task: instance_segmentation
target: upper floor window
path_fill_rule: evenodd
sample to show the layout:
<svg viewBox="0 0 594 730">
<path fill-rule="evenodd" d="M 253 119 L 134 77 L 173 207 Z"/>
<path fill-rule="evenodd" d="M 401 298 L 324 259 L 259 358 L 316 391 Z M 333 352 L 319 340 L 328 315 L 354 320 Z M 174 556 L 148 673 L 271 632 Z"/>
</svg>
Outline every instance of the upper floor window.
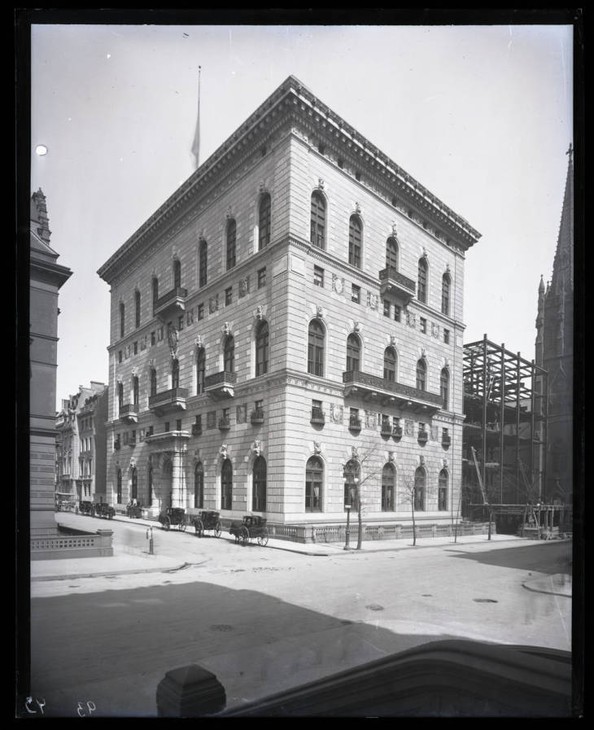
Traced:
<svg viewBox="0 0 594 730">
<path fill-rule="evenodd" d="M 305 493 L 305 512 L 312 512 L 321 511 L 322 507 L 322 497 L 323 477 L 324 469 L 322 460 L 318 456 L 313 456 L 308 459 L 306 466 Z"/>
<path fill-rule="evenodd" d="M 123 383 L 119 382 L 118 385 L 117 393 L 118 399 L 118 408 L 121 410 L 123 406 L 124 402 L 124 392 Z"/>
<path fill-rule="evenodd" d="M 120 302 L 119 308 L 120 318 L 120 337 L 124 337 L 125 331 L 125 306 L 123 302 Z"/>
<path fill-rule="evenodd" d="M 206 240 L 202 239 L 199 245 L 199 286 L 201 287 L 206 286 L 208 278 L 207 274 L 208 264 L 208 245 Z"/>
<path fill-rule="evenodd" d="M 196 355 L 196 382 L 197 386 L 196 390 L 197 394 L 204 393 L 205 383 L 205 364 L 206 360 L 204 347 L 198 347 Z"/>
<path fill-rule="evenodd" d="M 236 219 L 230 218 L 227 223 L 226 236 L 226 267 L 228 271 L 236 265 Z"/>
<path fill-rule="evenodd" d="M 312 193 L 311 200 L 311 244 L 322 249 L 325 247 L 326 208 L 326 204 L 324 196 L 317 190 Z"/>
<path fill-rule="evenodd" d="M 383 466 L 382 473 L 382 482 L 381 507 L 382 511 L 394 511 L 395 503 L 395 469 L 392 463 L 387 463 Z"/>
<path fill-rule="evenodd" d="M 325 335 L 323 325 L 316 318 L 310 322 L 308 333 L 308 373 L 323 376 L 324 343 L 325 339 Z"/>
<path fill-rule="evenodd" d="M 257 283 L 258 289 L 263 288 L 266 284 L 266 267 L 262 267 L 264 268 L 259 269 L 257 273 Z"/>
<path fill-rule="evenodd" d="M 224 372 L 234 372 L 234 338 L 232 335 L 228 335 L 225 339 L 224 346 Z"/>
<path fill-rule="evenodd" d="M 152 295 L 153 311 L 153 315 L 158 300 L 159 294 L 159 286 L 157 277 L 153 277 L 152 282 Z"/>
<path fill-rule="evenodd" d="M 417 295 L 420 302 L 427 303 L 428 264 L 427 259 L 423 256 L 418 263 L 418 274 Z"/>
<path fill-rule="evenodd" d="M 157 372 L 155 368 L 151 368 L 150 373 L 150 395 L 153 396 L 157 394 Z"/>
<path fill-rule="evenodd" d="M 398 269 L 398 245 L 397 241 L 395 237 L 392 236 L 387 239 L 386 246 L 386 268 Z"/>
<path fill-rule="evenodd" d="M 139 380 L 138 376 L 133 376 L 133 381 L 132 379 L 133 387 L 133 404 L 138 407 L 139 401 Z"/>
<path fill-rule="evenodd" d="M 414 493 L 413 497 L 414 501 L 414 509 L 422 512 L 425 508 L 425 499 L 426 477 L 425 471 L 422 467 L 418 467 L 415 472 L 414 485 Z"/>
<path fill-rule="evenodd" d="M 181 262 L 176 258 L 173 262 L 173 288 L 175 289 L 181 287 Z"/>
<path fill-rule="evenodd" d="M 450 315 L 450 300 L 451 278 L 449 273 L 445 273 L 442 278 L 442 289 L 441 310 L 443 314 Z"/>
<path fill-rule="evenodd" d="M 446 469 L 442 469 L 439 474 L 438 481 L 438 510 L 443 511 L 447 510 L 447 502 L 448 480 L 448 473 Z"/>
<path fill-rule="evenodd" d="M 427 366 L 425 360 L 421 358 L 417 363 L 416 370 L 416 386 L 418 390 L 426 391 Z"/>
<path fill-rule="evenodd" d="M 261 250 L 270 244 L 271 230 L 271 198 L 269 193 L 261 193 L 259 204 L 259 230 L 258 232 L 259 250 Z"/>
<path fill-rule="evenodd" d="M 396 371 L 397 357 L 395 347 L 390 346 L 385 349 L 384 356 L 384 379 L 392 382 L 396 382 Z"/>
<path fill-rule="evenodd" d="M 347 349 L 346 368 L 347 372 L 354 372 L 359 371 L 360 367 L 361 347 L 361 343 L 359 337 L 356 335 L 351 333 L 347 339 Z"/>
<path fill-rule="evenodd" d="M 362 226 L 360 218 L 356 215 L 351 215 L 349 223 L 349 264 L 361 268 L 361 263 L 362 231 Z"/>
<path fill-rule="evenodd" d="M 256 376 L 262 375 L 268 373 L 268 367 L 269 331 L 268 322 L 262 321 L 258 327 L 256 337 Z"/>
<path fill-rule="evenodd" d="M 140 327 L 141 315 L 141 297 L 140 293 L 137 289 L 135 292 L 135 326 L 136 328 Z"/>
<path fill-rule="evenodd" d="M 447 410 L 449 403 L 449 372 L 447 368 L 443 368 L 440 375 L 440 393 L 442 400 L 442 405 L 443 409 Z"/>
<path fill-rule="evenodd" d="M 171 385 L 172 389 L 179 388 L 179 361 L 177 358 L 173 358 L 171 362 Z"/>
<path fill-rule="evenodd" d="M 318 266 L 314 266 L 314 285 L 321 286 L 319 287 L 324 287 L 324 269 Z"/>
</svg>

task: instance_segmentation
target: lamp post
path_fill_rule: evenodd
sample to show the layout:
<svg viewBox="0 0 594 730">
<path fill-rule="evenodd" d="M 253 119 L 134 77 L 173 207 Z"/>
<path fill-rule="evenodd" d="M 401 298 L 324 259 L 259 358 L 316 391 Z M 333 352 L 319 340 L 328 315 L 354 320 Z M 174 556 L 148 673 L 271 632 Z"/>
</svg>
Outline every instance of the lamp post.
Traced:
<svg viewBox="0 0 594 730">
<path fill-rule="evenodd" d="M 345 543 L 344 550 L 350 550 L 350 516 L 351 504 L 346 504 L 345 507 L 347 513 L 346 530 L 346 538 Z"/>
</svg>

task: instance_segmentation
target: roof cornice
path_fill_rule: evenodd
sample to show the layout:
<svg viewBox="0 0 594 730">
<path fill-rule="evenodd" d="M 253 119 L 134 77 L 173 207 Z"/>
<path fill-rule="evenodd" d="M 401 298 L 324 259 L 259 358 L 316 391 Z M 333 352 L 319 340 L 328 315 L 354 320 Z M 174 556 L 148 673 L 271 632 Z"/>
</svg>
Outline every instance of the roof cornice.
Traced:
<svg viewBox="0 0 594 730">
<path fill-rule="evenodd" d="M 242 148 L 256 146 L 268 135 L 274 118 L 276 130 L 279 125 L 279 114 L 287 123 L 309 126 L 313 124 L 341 146 L 350 157 L 359 156 L 362 165 L 371 171 L 372 176 L 384 179 L 386 185 L 392 186 L 411 203 L 445 223 L 467 247 L 476 242 L 481 235 L 464 219 L 453 211 L 323 103 L 294 76 L 289 76 L 277 89 L 150 217 L 108 260 L 97 272 L 106 282 L 111 283 L 120 267 L 130 262 L 130 257 L 135 258 L 145 245 L 168 226 L 190 204 L 195 205 L 197 200 Z"/>
</svg>

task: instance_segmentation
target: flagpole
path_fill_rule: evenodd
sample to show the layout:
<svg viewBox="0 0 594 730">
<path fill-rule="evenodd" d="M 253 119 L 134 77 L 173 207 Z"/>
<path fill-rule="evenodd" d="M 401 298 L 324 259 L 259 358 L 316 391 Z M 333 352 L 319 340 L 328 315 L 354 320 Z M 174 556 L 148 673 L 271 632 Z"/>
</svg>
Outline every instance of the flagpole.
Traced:
<svg viewBox="0 0 594 730">
<path fill-rule="evenodd" d="M 196 170 L 199 166 L 200 154 L 200 94 L 201 72 L 201 66 L 199 66 L 198 81 L 198 90 L 197 113 L 197 117 L 195 133 L 194 139 L 192 147 L 192 152 L 195 158 L 195 166 Z"/>
</svg>

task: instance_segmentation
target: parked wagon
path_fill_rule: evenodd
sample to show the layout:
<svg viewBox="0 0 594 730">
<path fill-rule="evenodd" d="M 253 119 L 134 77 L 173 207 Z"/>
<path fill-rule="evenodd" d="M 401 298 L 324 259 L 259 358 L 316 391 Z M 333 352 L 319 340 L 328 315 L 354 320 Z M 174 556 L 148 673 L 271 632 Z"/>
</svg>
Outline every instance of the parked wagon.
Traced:
<svg viewBox="0 0 594 730">
<path fill-rule="evenodd" d="M 112 519 L 115 515 L 115 511 L 114 507 L 106 503 L 95 503 L 93 506 L 94 514 L 95 516 L 107 519 Z"/>
<path fill-rule="evenodd" d="M 82 499 L 79 503 L 79 513 L 83 515 L 94 516 L 94 504 L 90 501 L 83 501 Z"/>
<path fill-rule="evenodd" d="M 163 529 L 168 530 L 173 526 L 178 528 L 181 531 L 185 531 L 189 523 L 189 519 L 183 508 L 170 507 L 160 513 L 158 519 Z"/>
<path fill-rule="evenodd" d="M 265 519 L 259 516 L 245 515 L 241 523 L 237 522 L 232 522 L 230 529 L 230 534 L 234 536 L 236 542 L 240 542 L 245 545 L 252 539 L 256 539 L 259 545 L 265 546 L 268 542 L 269 537 Z"/>
<path fill-rule="evenodd" d="M 137 519 L 142 517 L 142 509 L 141 505 L 128 504 L 126 508 L 126 513 L 129 518 L 133 518 Z"/>
<path fill-rule="evenodd" d="M 213 531 L 215 537 L 220 537 L 222 531 L 222 527 L 220 519 L 220 513 L 216 511 L 202 511 L 192 519 L 196 534 L 200 537 L 204 536 L 205 531 Z"/>
</svg>

